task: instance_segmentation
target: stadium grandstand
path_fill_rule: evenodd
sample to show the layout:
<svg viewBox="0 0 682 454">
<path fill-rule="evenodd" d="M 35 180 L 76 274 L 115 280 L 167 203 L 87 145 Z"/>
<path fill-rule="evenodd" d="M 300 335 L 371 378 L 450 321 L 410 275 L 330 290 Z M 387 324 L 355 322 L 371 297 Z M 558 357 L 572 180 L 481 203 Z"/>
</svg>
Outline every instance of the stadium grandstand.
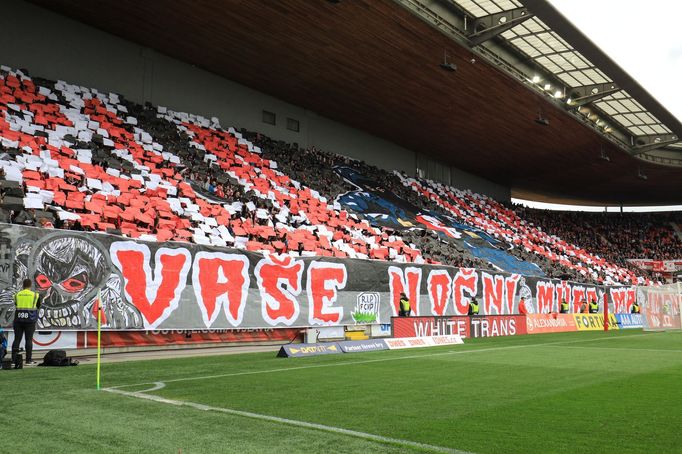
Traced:
<svg viewBox="0 0 682 454">
<path fill-rule="evenodd" d="M 5 0 L 0 23 L 0 335 L 9 334 L 0 372 L 18 392 L 9 405 L 39 415 L 38 430 L 15 430 L 7 439 L 26 452 L 182 451 L 253 452 L 288 451 L 357 452 L 679 451 L 676 390 L 681 375 L 682 211 L 625 213 L 622 207 L 682 204 L 682 123 L 546 0 L 311 0 L 257 1 Z M 619 429 L 645 417 L 656 390 L 665 396 L 651 441 Z M 596 433 L 555 427 L 555 418 L 594 418 L 613 445 L 603 446 Z M 560 211 L 532 208 L 511 200 L 621 208 L 619 212 Z M 39 368 L 7 373 L 43 356 L 82 366 L 61 371 Z M 605 399 L 606 389 L 625 389 L 630 379 L 645 391 Z M 234 431 L 219 435 L 201 427 L 233 425 Z M 50 442 L 47 427 L 68 434 Z M 502 392 L 495 382 L 505 380 L 517 391 Z M 295 396 L 290 391 L 305 382 L 312 388 Z M 56 383 L 49 394 L 38 382 Z M 482 383 L 464 390 L 457 383 Z M 87 407 L 89 424 L 78 413 Z"/>
</svg>

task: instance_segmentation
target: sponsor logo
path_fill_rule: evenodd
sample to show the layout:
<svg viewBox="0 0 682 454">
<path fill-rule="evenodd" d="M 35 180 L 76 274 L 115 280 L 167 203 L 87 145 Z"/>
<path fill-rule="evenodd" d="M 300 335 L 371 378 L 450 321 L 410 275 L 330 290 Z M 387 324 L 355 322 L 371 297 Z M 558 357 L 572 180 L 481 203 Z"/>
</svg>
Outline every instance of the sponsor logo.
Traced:
<svg viewBox="0 0 682 454">
<path fill-rule="evenodd" d="M 343 341 L 338 343 L 341 349 L 345 353 L 352 353 L 385 350 L 389 348 L 383 340 L 361 340 L 359 341 Z"/>
<path fill-rule="evenodd" d="M 425 339 L 427 338 L 416 337 L 412 338 L 406 338 L 390 339 L 386 339 L 385 341 L 389 349 L 403 349 L 410 348 L 425 347 L 429 345 Z"/>
<path fill-rule="evenodd" d="M 531 314 L 526 317 L 527 330 L 529 334 L 557 332 L 576 331 L 575 321 L 572 315 L 568 314 Z"/>
<path fill-rule="evenodd" d="M 603 314 L 573 314 L 577 330 L 582 331 L 595 331 L 604 329 L 604 318 Z M 609 329 L 619 329 L 618 322 L 614 314 L 609 314 Z"/>
<path fill-rule="evenodd" d="M 381 298 L 379 292 L 361 292 L 357 297 L 355 307 L 351 314 L 355 324 L 371 324 L 380 323 L 380 319 L 379 315 Z"/>
<path fill-rule="evenodd" d="M 277 356 L 280 357 L 301 357 L 331 354 L 341 354 L 342 350 L 338 343 L 334 342 L 328 342 L 330 343 L 307 344 L 294 344 L 282 346 Z"/>
<path fill-rule="evenodd" d="M 433 344 L 437 346 L 440 345 L 447 345 L 462 344 L 463 342 L 462 337 L 458 335 L 443 335 L 441 336 L 433 336 L 430 338 Z"/>
<path fill-rule="evenodd" d="M 309 346 L 297 348 L 291 347 L 290 350 L 293 353 L 299 353 L 308 354 L 329 351 L 337 351 L 337 345 L 324 346 L 320 345 L 321 346 Z"/>
<path fill-rule="evenodd" d="M 471 337 L 486 337 L 509 336 L 519 335 L 527 333 L 526 326 L 526 316 L 486 316 L 484 317 L 472 317 L 470 323 L 470 333 Z"/>
<path fill-rule="evenodd" d="M 389 349 L 404 349 L 450 345 L 463 344 L 462 337 L 457 335 L 447 335 L 443 336 L 414 337 L 402 338 L 385 339 L 384 341 Z"/>
<path fill-rule="evenodd" d="M 616 318 L 621 329 L 643 328 L 643 322 L 641 314 L 616 314 Z"/>
<path fill-rule="evenodd" d="M 466 338 L 469 334 L 469 317 L 451 317 L 405 317 L 393 318 L 393 333 L 396 338 L 436 336 L 445 335 L 458 335 Z"/>
</svg>

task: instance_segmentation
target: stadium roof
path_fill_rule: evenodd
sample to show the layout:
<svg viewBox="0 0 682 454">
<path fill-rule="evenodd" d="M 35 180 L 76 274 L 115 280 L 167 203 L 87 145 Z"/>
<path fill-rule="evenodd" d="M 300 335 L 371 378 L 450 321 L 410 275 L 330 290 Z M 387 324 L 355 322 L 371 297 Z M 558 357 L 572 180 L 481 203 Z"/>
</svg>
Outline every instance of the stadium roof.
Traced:
<svg viewBox="0 0 682 454">
<path fill-rule="evenodd" d="M 292 0 L 285 2 L 236 2 L 224 0 L 175 0 L 171 9 L 166 1 L 102 0 L 31 0 L 35 3 L 318 113 L 431 156 L 453 166 L 511 187 L 515 197 L 545 201 L 641 204 L 673 204 L 682 202 L 682 160 L 677 152 L 661 148 L 675 143 L 682 130 L 680 122 L 544 0 L 358 0 L 335 2 Z M 439 68 L 444 50 L 458 69 L 452 73 Z M 550 127 L 537 125 L 538 116 L 548 119 Z"/>
<path fill-rule="evenodd" d="M 452 3 L 479 25 L 487 18 L 487 30 L 491 31 L 487 39 L 495 37 L 541 69 L 544 74 L 550 75 L 553 82 L 535 74 L 530 80 L 557 98 L 565 100 L 568 105 L 582 105 L 590 104 L 601 118 L 597 119 L 605 132 L 611 132 L 608 124 L 612 123 L 634 138 L 634 145 L 649 145 L 645 152 L 666 145 L 674 148 L 682 146 L 678 140 L 682 130 L 680 122 L 607 56 L 603 53 L 544 0 L 445 0 Z M 591 110 L 585 110 L 586 117 L 594 114 Z M 631 87 L 635 96 L 629 93 L 625 87 Z M 477 46 L 484 42 L 474 41 Z M 638 99 L 648 106 L 644 107 Z M 635 148 L 632 154 L 638 154 Z M 474 30 L 474 34 L 482 32 Z M 584 53 L 577 49 L 584 49 Z"/>
</svg>

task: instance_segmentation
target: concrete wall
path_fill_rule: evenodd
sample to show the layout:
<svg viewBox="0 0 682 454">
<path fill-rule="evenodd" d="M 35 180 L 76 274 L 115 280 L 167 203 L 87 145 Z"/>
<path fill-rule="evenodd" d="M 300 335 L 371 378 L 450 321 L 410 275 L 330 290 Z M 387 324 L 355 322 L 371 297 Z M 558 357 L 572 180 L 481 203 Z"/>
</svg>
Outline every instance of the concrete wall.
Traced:
<svg viewBox="0 0 682 454">
<path fill-rule="evenodd" d="M 335 122 L 303 108 L 290 104 L 172 58 L 43 9 L 20 0 L 3 0 L 0 21 L 0 63 L 15 68 L 26 68 L 31 75 L 52 79 L 59 79 L 105 91 L 120 93 L 130 100 L 166 106 L 172 109 L 219 118 L 222 126 L 241 127 L 261 132 L 271 137 L 350 156 L 384 168 L 403 170 L 414 176 L 417 164 L 417 154 L 396 144 Z M 503 200 L 510 199 L 510 189 L 422 157 L 421 161 L 427 160 L 429 165 L 422 165 L 427 177 L 462 187 L 468 187 Z M 274 126 L 262 122 L 262 110 L 274 112 L 278 123 Z M 300 132 L 293 132 L 286 129 L 287 117 L 299 120 Z M 451 179 L 453 173 L 458 177 Z"/>
</svg>

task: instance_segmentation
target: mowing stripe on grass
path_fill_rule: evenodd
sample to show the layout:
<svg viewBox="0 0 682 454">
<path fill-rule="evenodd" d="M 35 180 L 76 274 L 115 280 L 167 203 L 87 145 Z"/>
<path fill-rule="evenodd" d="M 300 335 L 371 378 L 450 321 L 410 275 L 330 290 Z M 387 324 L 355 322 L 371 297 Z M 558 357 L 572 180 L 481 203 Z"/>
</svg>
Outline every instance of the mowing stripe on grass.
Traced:
<svg viewBox="0 0 682 454">
<path fill-rule="evenodd" d="M 641 348 L 633 347 L 631 348 L 613 347 L 583 346 L 565 346 L 561 348 L 578 349 L 587 349 L 612 350 L 621 351 L 636 352 L 640 351 L 645 352 L 668 353 L 682 353 L 682 350 L 674 349 L 657 349 Z"/>
<path fill-rule="evenodd" d="M 655 335 L 659 333 L 649 333 L 647 334 L 637 334 L 595 339 L 587 339 L 539 343 L 487 348 L 479 348 L 468 350 L 451 350 L 444 352 L 417 354 L 401 356 L 354 361 L 345 361 L 334 363 L 317 364 L 291 367 L 220 374 L 188 377 L 164 380 L 163 383 L 168 383 L 209 379 L 280 372 L 292 371 L 317 368 L 365 364 L 412 359 L 426 358 L 447 355 L 463 354 L 514 349 L 518 348 L 537 347 L 608 340 Z M 107 388 L 109 390 L 147 385 L 152 385 L 158 382 L 143 382 L 132 384 L 120 385 Z"/>
<path fill-rule="evenodd" d="M 165 404 L 188 407 L 204 411 L 210 411 L 287 425 L 349 436 L 379 443 L 412 448 L 417 450 L 457 454 L 469 454 L 464 451 L 407 440 L 394 438 L 331 426 L 268 415 L 232 409 L 205 405 L 194 402 L 169 399 L 143 392 L 130 392 L 117 389 L 105 388 L 104 391 Z M 156 382 L 153 387 L 144 391 L 149 392 L 163 388 L 163 382 Z"/>
</svg>

